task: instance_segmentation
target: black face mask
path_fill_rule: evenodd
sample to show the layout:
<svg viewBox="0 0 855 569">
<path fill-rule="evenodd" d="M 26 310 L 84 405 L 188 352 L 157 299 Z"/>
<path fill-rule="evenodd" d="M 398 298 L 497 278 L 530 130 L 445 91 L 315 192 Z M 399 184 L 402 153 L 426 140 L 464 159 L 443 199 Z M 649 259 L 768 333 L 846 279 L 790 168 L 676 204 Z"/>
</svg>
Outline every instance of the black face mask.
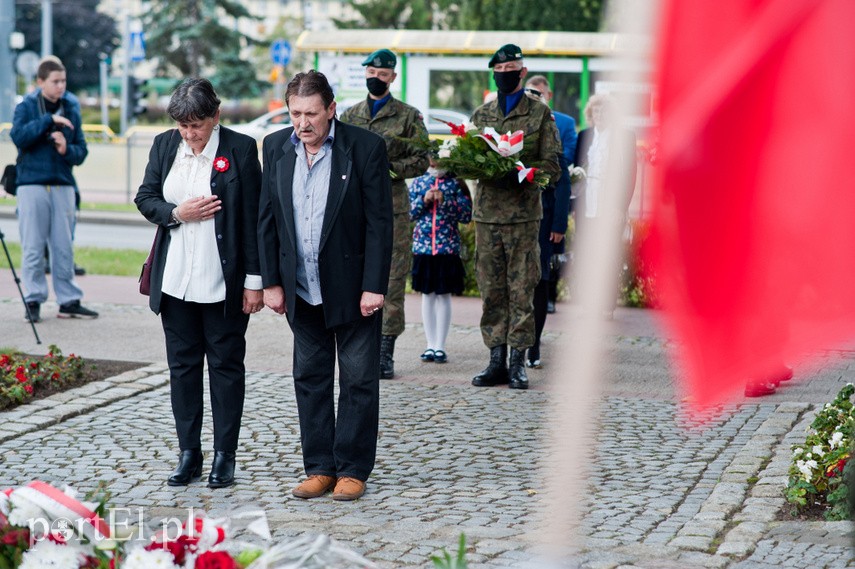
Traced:
<svg viewBox="0 0 855 569">
<path fill-rule="evenodd" d="M 377 77 L 369 77 L 366 81 L 368 92 L 375 97 L 379 97 L 385 94 L 390 85 Z"/>
<path fill-rule="evenodd" d="M 494 71 L 493 75 L 495 83 L 499 92 L 505 94 L 510 94 L 516 90 L 520 83 L 522 70 L 513 70 L 511 71 L 500 72 Z"/>
</svg>

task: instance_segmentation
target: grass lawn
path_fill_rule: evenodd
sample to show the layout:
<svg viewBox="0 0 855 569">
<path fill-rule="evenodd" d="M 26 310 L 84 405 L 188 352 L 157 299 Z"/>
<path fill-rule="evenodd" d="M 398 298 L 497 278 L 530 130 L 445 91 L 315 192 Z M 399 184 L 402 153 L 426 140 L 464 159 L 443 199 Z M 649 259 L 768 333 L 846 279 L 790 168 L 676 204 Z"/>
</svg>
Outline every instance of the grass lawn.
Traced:
<svg viewBox="0 0 855 569">
<path fill-rule="evenodd" d="M 141 267 L 149 252 L 124 249 L 109 249 L 89 247 L 74 247 L 75 262 L 86 269 L 88 274 L 93 274 L 127 276 L 139 276 Z M 16 270 L 20 271 L 21 263 L 21 252 L 20 243 L 6 243 Z M 8 263 L 5 252 L 0 251 L 0 268 L 8 268 Z"/>
</svg>

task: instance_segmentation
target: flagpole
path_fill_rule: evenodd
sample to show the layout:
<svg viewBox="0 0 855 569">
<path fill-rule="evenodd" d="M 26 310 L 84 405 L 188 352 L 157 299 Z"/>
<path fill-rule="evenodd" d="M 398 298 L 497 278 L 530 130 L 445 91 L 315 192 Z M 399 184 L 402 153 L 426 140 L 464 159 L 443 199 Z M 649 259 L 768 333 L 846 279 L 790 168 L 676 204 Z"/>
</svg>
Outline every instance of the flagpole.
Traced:
<svg viewBox="0 0 855 569">
<path fill-rule="evenodd" d="M 623 254 L 622 230 L 613 223 L 588 223 L 584 234 L 578 236 L 571 279 L 579 307 L 562 331 L 562 349 L 553 369 L 562 371 L 551 376 L 554 404 L 542 466 L 547 484 L 545 525 L 543 534 L 548 541 L 548 556 L 555 558 L 567 557 L 568 548 L 575 550 L 584 546 L 582 527 L 585 498 L 591 495 L 590 487 L 597 485 L 597 475 L 589 469 L 595 462 L 599 435 L 597 428 L 609 338 L 613 324 L 604 317 L 604 307 L 612 306 L 618 290 L 619 267 Z M 611 14 L 604 20 L 616 24 L 618 29 L 613 31 L 650 35 L 654 18 L 658 10 L 658 2 L 645 3 L 616 1 L 610 3 Z M 611 169 L 602 190 L 605 195 L 617 196 L 624 192 L 624 173 Z M 621 54 L 624 69 L 638 68 L 630 62 L 649 54 Z M 638 82 L 637 76 L 619 77 L 617 81 Z M 619 109 L 624 116 L 639 113 L 637 109 Z M 577 220 L 585 212 L 575 211 Z"/>
</svg>

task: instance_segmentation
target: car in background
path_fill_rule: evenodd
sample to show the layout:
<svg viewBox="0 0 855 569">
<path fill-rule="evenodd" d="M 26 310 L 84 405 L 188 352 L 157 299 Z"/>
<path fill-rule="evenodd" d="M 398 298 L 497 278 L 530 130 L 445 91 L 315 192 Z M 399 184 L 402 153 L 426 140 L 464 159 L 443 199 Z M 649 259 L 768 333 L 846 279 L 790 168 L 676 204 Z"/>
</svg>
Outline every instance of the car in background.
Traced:
<svg viewBox="0 0 855 569">
<path fill-rule="evenodd" d="M 247 123 L 227 125 L 230 129 L 250 136 L 261 142 L 266 135 L 291 126 L 291 121 L 287 109 L 283 107 L 269 112 Z M 451 135 L 451 127 L 441 121 L 445 121 L 457 124 L 464 124 L 468 122 L 469 116 L 461 112 L 448 109 L 429 109 L 425 121 L 426 127 L 430 135 L 445 137 Z M 339 117 L 348 108 L 353 105 L 345 103 L 337 105 L 337 113 Z"/>
</svg>

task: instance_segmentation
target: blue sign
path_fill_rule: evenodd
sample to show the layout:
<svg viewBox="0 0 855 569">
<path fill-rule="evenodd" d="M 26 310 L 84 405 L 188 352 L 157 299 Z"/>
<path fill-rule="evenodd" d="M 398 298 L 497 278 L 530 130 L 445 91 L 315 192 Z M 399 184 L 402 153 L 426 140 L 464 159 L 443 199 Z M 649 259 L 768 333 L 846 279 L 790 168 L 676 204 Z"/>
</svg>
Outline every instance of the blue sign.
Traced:
<svg viewBox="0 0 855 569">
<path fill-rule="evenodd" d="M 280 39 L 273 42 L 270 49 L 271 57 L 273 64 L 284 66 L 288 64 L 291 58 L 291 45 L 286 39 Z"/>
<path fill-rule="evenodd" d="M 129 50 L 130 60 L 136 62 L 145 60 L 145 44 L 144 33 L 140 31 L 141 32 L 131 32 L 129 39 Z"/>
</svg>

